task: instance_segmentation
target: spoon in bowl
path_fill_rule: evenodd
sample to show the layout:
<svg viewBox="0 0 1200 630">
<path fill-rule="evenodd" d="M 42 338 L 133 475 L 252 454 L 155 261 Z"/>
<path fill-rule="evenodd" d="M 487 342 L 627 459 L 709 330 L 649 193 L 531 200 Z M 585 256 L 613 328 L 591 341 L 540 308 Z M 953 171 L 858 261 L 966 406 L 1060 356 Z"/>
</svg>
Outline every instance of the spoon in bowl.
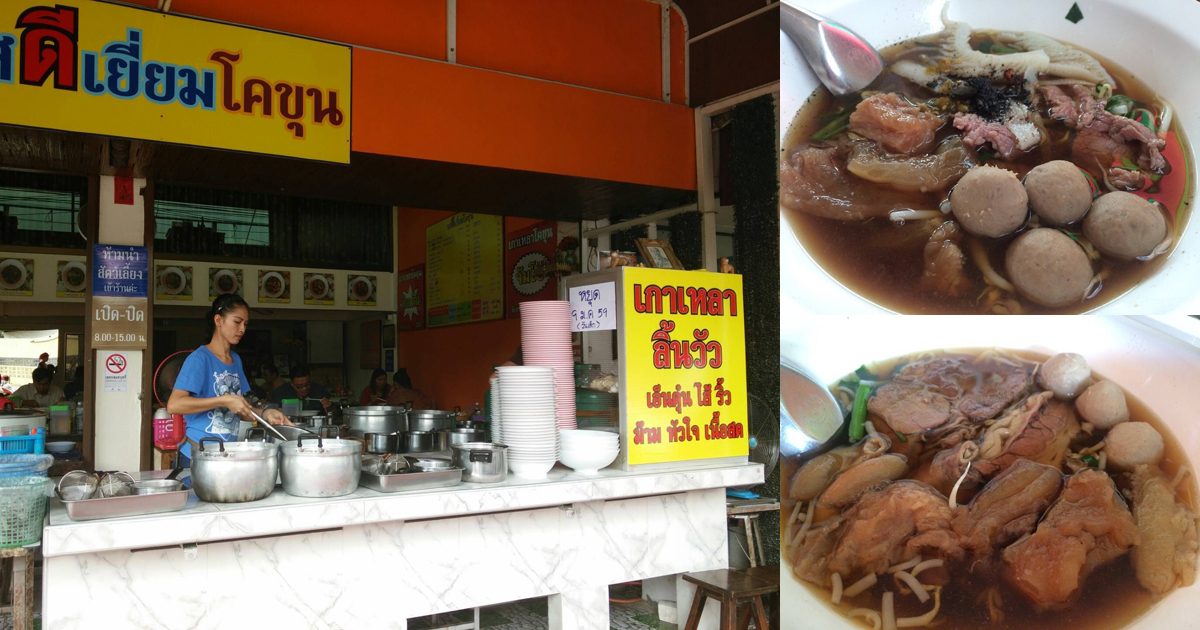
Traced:
<svg viewBox="0 0 1200 630">
<path fill-rule="evenodd" d="M 848 28 L 795 5 L 793 0 L 784 0 L 781 4 L 780 27 L 798 47 L 818 77 L 834 96 L 840 96 L 861 90 L 874 82 L 883 71 L 883 62 L 875 48 Z"/>
<path fill-rule="evenodd" d="M 830 390 L 799 368 L 781 360 L 780 399 L 780 453 L 782 457 L 807 457 L 815 455 L 838 441 L 837 437 L 845 435 L 845 412 Z"/>
</svg>

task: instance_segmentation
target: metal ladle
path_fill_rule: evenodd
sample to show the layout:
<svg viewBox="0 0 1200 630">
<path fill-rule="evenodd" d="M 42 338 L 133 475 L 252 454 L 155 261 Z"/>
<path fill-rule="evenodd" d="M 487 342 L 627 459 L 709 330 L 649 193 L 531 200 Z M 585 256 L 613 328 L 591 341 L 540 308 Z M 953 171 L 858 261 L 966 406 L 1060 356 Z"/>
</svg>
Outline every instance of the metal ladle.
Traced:
<svg viewBox="0 0 1200 630">
<path fill-rule="evenodd" d="M 251 408 L 248 408 L 250 415 L 258 421 L 259 425 L 281 441 L 284 442 L 289 441 L 286 437 L 272 425 L 263 418 L 255 411 Z"/>
<path fill-rule="evenodd" d="M 861 90 L 874 82 L 883 71 L 883 61 L 873 46 L 848 28 L 795 5 L 793 0 L 784 0 L 781 4 L 780 27 L 798 47 L 822 83 L 837 97 Z"/>
</svg>

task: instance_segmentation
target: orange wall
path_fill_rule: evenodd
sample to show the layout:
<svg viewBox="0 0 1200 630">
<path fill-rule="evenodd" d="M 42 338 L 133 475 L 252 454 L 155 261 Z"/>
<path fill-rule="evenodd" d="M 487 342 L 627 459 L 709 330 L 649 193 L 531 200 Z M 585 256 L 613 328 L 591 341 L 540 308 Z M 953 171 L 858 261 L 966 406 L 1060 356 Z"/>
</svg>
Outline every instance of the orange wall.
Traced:
<svg viewBox="0 0 1200 630">
<path fill-rule="evenodd" d="M 416 388 L 434 399 L 439 409 L 450 409 L 457 405 L 469 410 L 476 402 L 483 404 L 493 366 L 507 361 L 520 346 L 520 319 L 501 320 L 412 331 L 397 332 L 398 353 L 397 366 L 407 368 Z M 425 262 L 425 231 L 427 227 L 453 214 L 445 211 L 401 208 L 399 212 L 398 270 Z M 538 219 L 505 218 L 505 233 L 535 224 Z"/>
<path fill-rule="evenodd" d="M 694 190 L 696 185 L 692 109 L 662 102 L 627 97 L 443 63 L 355 48 L 353 52 L 354 80 L 352 142 L 355 151 L 594 178 Z"/>
<path fill-rule="evenodd" d="M 659 5 L 646 1 L 576 0 L 457 0 L 458 61 L 464 64 L 661 100 L 661 34 Z"/>
<path fill-rule="evenodd" d="M 456 38 L 458 63 L 654 99 L 661 99 L 660 21 L 658 4 L 641 0 L 457 0 Z M 446 0 L 173 0 L 170 12 L 371 48 L 446 61 Z M 672 36 L 672 60 L 683 59 L 685 48 L 683 38 Z M 154 10 L 159 0 L 125 0 Z"/>
</svg>

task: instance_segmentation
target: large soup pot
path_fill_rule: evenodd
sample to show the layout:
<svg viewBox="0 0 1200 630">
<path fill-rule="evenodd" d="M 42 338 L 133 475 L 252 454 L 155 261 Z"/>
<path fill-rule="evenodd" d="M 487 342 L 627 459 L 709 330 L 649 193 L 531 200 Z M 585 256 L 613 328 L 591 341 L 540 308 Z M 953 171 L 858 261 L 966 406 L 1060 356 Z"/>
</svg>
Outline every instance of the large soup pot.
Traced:
<svg viewBox="0 0 1200 630">
<path fill-rule="evenodd" d="M 456 406 L 453 411 L 433 410 L 408 410 L 408 431 L 448 431 L 455 428 L 455 420 L 461 408 Z"/>
<path fill-rule="evenodd" d="M 335 497 L 350 494 L 358 487 L 361 471 L 362 443 L 354 440 L 317 438 L 304 438 L 284 443 L 280 448 L 281 456 L 280 471 L 283 488 L 290 495 L 303 497 Z"/>
<path fill-rule="evenodd" d="M 818 326 L 785 325 L 781 331 L 780 361 L 805 372 L 821 383 L 832 383 L 866 363 L 933 349 L 998 348 L 1033 351 L 1047 356 L 1066 351 L 1082 354 L 1094 373 L 1119 385 L 1125 392 L 1141 401 L 1170 431 L 1195 470 L 1200 460 L 1200 436 L 1194 410 L 1200 409 L 1200 350 L 1195 340 L 1200 338 L 1200 320 L 1180 315 L 1137 320 L 1112 317 L 1041 317 L 993 318 L 980 327 L 978 317 L 904 317 L 902 335 L 885 320 L 871 317 L 827 318 Z M 818 593 L 796 579 L 781 555 L 781 598 L 788 603 L 781 621 L 782 630 L 809 628 L 844 630 L 861 628 L 830 608 L 827 593 Z M 1177 588 L 1131 623 L 1124 630 L 1155 630 L 1167 628 L 1192 628 L 1200 614 L 1200 581 L 1191 586 Z M 781 450 L 799 430 L 786 418 L 781 428 Z M 803 321 L 788 318 L 781 312 L 781 321 Z"/>
<path fill-rule="evenodd" d="M 351 436 L 361 438 L 367 433 L 395 433 L 409 430 L 407 422 L 407 408 L 398 406 L 362 406 L 358 407 L 349 407 L 344 410 L 343 416 Z"/>
<path fill-rule="evenodd" d="M 948 19 L 968 22 L 973 29 L 1033 31 L 1098 54 L 1140 79 L 1152 90 L 1172 104 L 1175 120 L 1190 140 L 1184 151 L 1189 165 L 1198 165 L 1197 140 L 1200 136 L 1200 109 L 1192 106 L 1200 100 L 1200 82 L 1181 79 L 1179 67 L 1161 60 L 1169 59 L 1195 59 L 1200 57 L 1200 31 L 1179 26 L 1200 21 L 1200 3 L 1188 2 L 1173 3 L 1170 11 L 1163 11 L 1159 4 L 1097 0 L 1080 5 L 1086 18 L 1076 24 L 1064 18 L 1070 4 L 1024 0 L 1005 2 L 957 0 L 948 3 Z M 943 29 L 940 14 L 946 0 L 799 0 L 796 4 L 852 29 L 878 49 Z M 1200 290 L 1193 279 L 1200 262 L 1200 248 L 1191 244 L 1200 223 L 1194 217 L 1175 236 L 1180 241 L 1168 259 L 1126 293 L 1099 306 L 1096 311 L 1115 313 L 1200 313 Z M 826 315 L 881 314 L 888 310 L 864 298 L 826 272 L 802 246 L 785 216 L 780 217 L 780 266 L 787 271 L 780 286 L 783 302 L 793 301 L 802 312 Z M 820 83 L 795 44 L 780 31 L 779 139 L 783 148 L 793 119 Z"/>
<path fill-rule="evenodd" d="M 192 449 L 191 470 L 192 486 L 200 500 L 212 502 L 229 503 L 256 501 L 269 495 L 274 490 L 278 468 L 278 445 L 264 441 L 256 442 L 225 442 L 215 437 L 205 437 L 200 440 L 196 448 Z"/>
</svg>

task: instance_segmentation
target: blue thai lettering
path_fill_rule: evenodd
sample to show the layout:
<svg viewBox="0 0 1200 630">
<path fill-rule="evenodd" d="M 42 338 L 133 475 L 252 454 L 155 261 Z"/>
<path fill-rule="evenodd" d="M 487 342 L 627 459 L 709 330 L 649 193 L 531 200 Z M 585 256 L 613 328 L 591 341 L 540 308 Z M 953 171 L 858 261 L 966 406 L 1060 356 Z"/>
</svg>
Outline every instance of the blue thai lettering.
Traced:
<svg viewBox="0 0 1200 630">
<path fill-rule="evenodd" d="M 117 98 L 131 99 L 140 95 L 142 86 L 140 81 L 141 65 L 141 30 L 128 28 L 126 41 L 111 42 L 102 49 L 102 53 L 106 59 L 106 87 L 108 92 Z"/>
<path fill-rule="evenodd" d="M 8 34 L 0 34 L 0 83 L 12 83 L 13 79 L 14 64 L 13 46 L 16 42 L 15 36 Z"/>
<path fill-rule="evenodd" d="M 156 62 L 145 63 L 145 85 L 144 92 L 147 99 L 160 104 L 169 104 L 176 100 L 177 94 L 177 69 L 175 65 Z"/>
<path fill-rule="evenodd" d="M 178 99 L 180 103 L 189 108 L 193 108 L 199 105 L 202 109 L 211 111 L 215 109 L 216 103 L 216 73 L 211 70 L 198 71 L 190 66 L 179 66 L 177 74 L 184 84 L 178 91 Z"/>
<path fill-rule="evenodd" d="M 92 95 L 103 95 L 105 92 L 105 87 L 98 75 L 98 55 L 94 52 L 85 51 L 83 54 L 83 77 L 82 84 L 85 92 Z"/>
</svg>

